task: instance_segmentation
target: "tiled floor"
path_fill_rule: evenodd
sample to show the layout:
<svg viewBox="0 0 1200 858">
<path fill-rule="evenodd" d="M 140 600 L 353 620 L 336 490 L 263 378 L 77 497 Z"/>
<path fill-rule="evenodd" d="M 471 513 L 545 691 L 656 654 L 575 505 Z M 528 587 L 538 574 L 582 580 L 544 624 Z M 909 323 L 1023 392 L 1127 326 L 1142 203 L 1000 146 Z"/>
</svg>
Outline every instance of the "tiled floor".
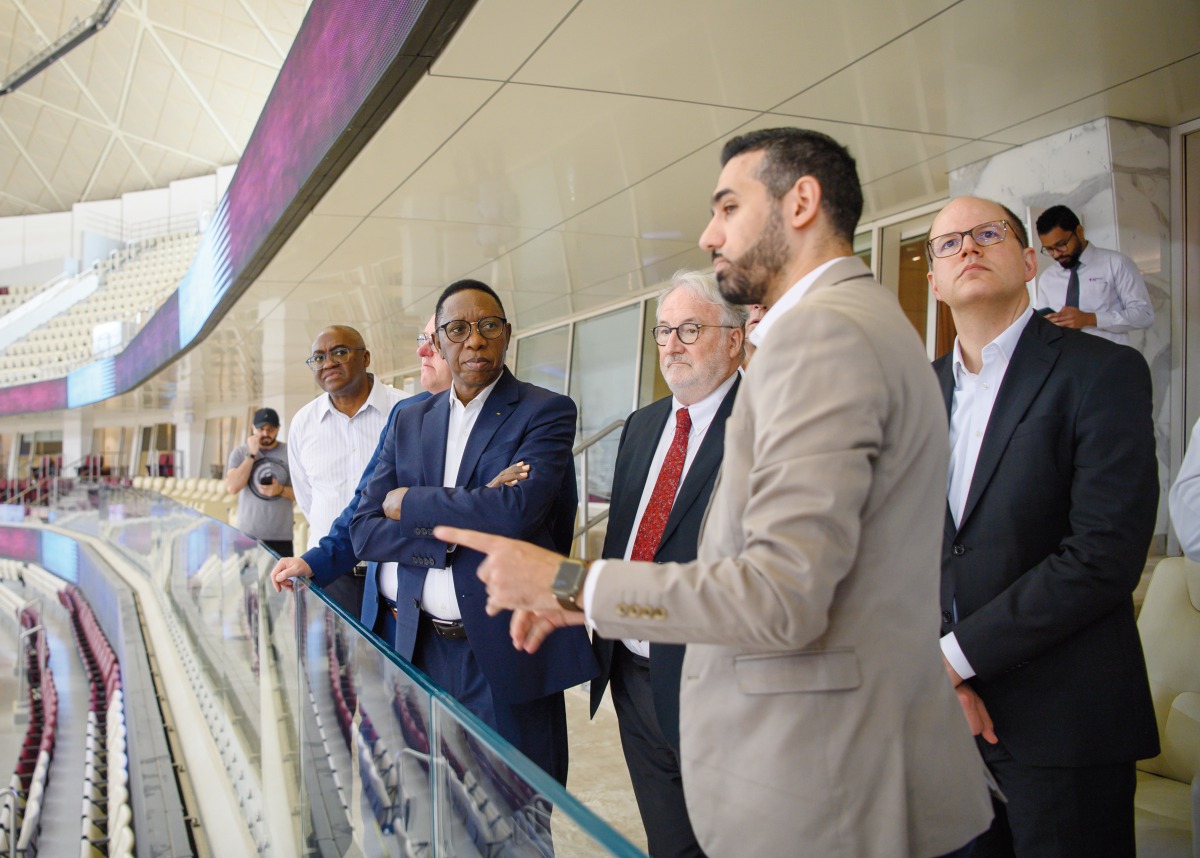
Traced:
<svg viewBox="0 0 1200 858">
<path fill-rule="evenodd" d="M 595 718 L 588 719 L 589 700 L 587 692 L 582 687 L 567 691 L 566 702 L 570 747 L 570 765 L 567 789 L 583 803 L 642 850 L 646 850 L 646 839 L 633 795 L 631 783 L 621 749 L 615 712 L 607 695 Z"/>
</svg>

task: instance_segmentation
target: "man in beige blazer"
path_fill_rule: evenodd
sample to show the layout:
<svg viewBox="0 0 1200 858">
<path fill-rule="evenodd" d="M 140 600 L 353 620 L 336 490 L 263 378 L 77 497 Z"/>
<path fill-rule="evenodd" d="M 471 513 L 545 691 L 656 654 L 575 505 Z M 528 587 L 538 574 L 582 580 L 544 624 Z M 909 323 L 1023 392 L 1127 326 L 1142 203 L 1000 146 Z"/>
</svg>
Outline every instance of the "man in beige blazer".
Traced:
<svg viewBox="0 0 1200 858">
<path fill-rule="evenodd" d="M 957 851 L 988 827 L 992 814 L 983 768 L 939 655 L 939 557 L 948 457 L 944 409 L 923 348 L 891 293 L 876 283 L 850 246 L 863 203 L 853 158 L 825 135 L 793 128 L 748 133 L 725 144 L 711 222 L 699 242 L 711 253 L 723 295 L 736 303 L 763 303 L 769 308 L 752 337 L 759 348 L 726 427 L 724 461 L 702 531 L 698 560 L 688 564 L 602 561 L 589 568 L 524 543 L 443 527 L 437 536 L 490 553 L 478 574 L 488 584 L 489 610 L 526 609 L 513 619 L 513 643 L 530 651 L 555 627 L 589 619 L 601 635 L 688 644 L 681 690 L 681 761 L 687 809 L 707 855 L 937 856 Z"/>
</svg>

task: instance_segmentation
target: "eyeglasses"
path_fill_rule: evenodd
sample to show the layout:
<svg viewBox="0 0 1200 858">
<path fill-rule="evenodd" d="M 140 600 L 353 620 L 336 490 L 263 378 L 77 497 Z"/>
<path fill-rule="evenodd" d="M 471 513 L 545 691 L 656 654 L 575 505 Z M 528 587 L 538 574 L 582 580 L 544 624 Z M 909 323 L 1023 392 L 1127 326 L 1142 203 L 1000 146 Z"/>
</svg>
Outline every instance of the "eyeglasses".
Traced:
<svg viewBox="0 0 1200 858">
<path fill-rule="evenodd" d="M 975 243 L 980 246 L 988 246 L 1003 242 L 1006 238 L 1009 225 L 1006 220 L 1001 220 L 980 224 L 965 232 L 953 232 L 941 235 L 931 239 L 927 243 L 928 248 L 933 257 L 943 258 L 955 255 L 961 251 L 965 236 L 970 235 Z"/>
<path fill-rule="evenodd" d="M 416 335 L 416 340 L 418 349 L 424 348 L 426 346 L 432 346 L 432 335 L 423 332 Z"/>
<path fill-rule="evenodd" d="M 1056 257 L 1067 252 L 1068 247 L 1077 236 L 1076 232 L 1073 231 L 1068 237 L 1052 245 L 1041 247 L 1041 252 L 1052 257 Z"/>
<path fill-rule="evenodd" d="M 484 339 L 493 340 L 500 338 L 504 332 L 507 321 L 504 317 L 488 316 L 478 320 L 473 324 L 465 320 L 453 320 L 438 326 L 437 329 L 442 331 L 451 342 L 458 343 L 464 342 L 470 337 L 472 328 L 480 334 Z"/>
<path fill-rule="evenodd" d="M 319 370 L 327 364 L 338 365 L 346 363 L 354 351 L 364 351 L 366 347 L 337 347 L 327 353 L 317 352 L 311 355 L 305 362 L 312 370 Z"/>
<path fill-rule="evenodd" d="M 684 323 L 678 326 L 673 327 L 662 325 L 654 327 L 651 332 L 656 344 L 663 347 L 668 344 L 671 333 L 675 332 L 681 342 L 688 345 L 696 343 L 702 328 L 725 328 L 730 329 L 740 326 L 720 325 L 709 325 L 693 323 Z"/>
</svg>

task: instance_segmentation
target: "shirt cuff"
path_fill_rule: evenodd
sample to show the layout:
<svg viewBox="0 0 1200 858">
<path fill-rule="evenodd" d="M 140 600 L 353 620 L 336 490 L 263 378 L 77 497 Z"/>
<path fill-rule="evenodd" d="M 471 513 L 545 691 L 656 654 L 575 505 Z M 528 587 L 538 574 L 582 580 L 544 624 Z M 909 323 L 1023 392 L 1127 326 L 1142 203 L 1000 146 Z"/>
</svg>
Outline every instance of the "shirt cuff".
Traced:
<svg viewBox="0 0 1200 858">
<path fill-rule="evenodd" d="M 599 560 L 592 563 L 589 567 L 582 596 L 580 601 L 589 627 L 595 632 L 595 626 L 591 619 L 591 609 L 598 580 L 605 564 L 605 560 Z"/>
<path fill-rule="evenodd" d="M 962 651 L 954 632 L 951 632 L 941 638 L 940 642 L 942 653 L 951 666 L 964 681 L 973 677 L 976 673 Z"/>
</svg>

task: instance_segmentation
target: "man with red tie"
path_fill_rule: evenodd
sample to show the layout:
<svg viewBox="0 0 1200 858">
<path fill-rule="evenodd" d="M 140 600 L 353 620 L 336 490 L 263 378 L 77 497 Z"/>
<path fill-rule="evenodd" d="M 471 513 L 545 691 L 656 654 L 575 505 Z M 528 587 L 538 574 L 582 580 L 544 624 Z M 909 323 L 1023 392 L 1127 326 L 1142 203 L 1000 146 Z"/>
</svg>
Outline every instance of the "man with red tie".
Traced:
<svg viewBox="0 0 1200 858">
<path fill-rule="evenodd" d="M 659 349 L 660 369 L 672 394 L 632 413 L 625 424 L 615 466 L 609 522 L 602 556 L 657 562 L 683 562 L 696 559 L 701 522 L 722 460 L 725 421 L 734 404 L 743 349 L 744 308 L 723 300 L 711 275 L 680 270 L 660 298 L 656 326 L 652 332 Z M 610 682 L 624 753 L 653 858 L 702 855 L 684 805 L 679 758 L 679 689 L 684 646 L 634 640 L 612 641 L 596 635 L 592 643 L 602 670 L 591 686 L 592 714 L 598 707 Z"/>
</svg>

